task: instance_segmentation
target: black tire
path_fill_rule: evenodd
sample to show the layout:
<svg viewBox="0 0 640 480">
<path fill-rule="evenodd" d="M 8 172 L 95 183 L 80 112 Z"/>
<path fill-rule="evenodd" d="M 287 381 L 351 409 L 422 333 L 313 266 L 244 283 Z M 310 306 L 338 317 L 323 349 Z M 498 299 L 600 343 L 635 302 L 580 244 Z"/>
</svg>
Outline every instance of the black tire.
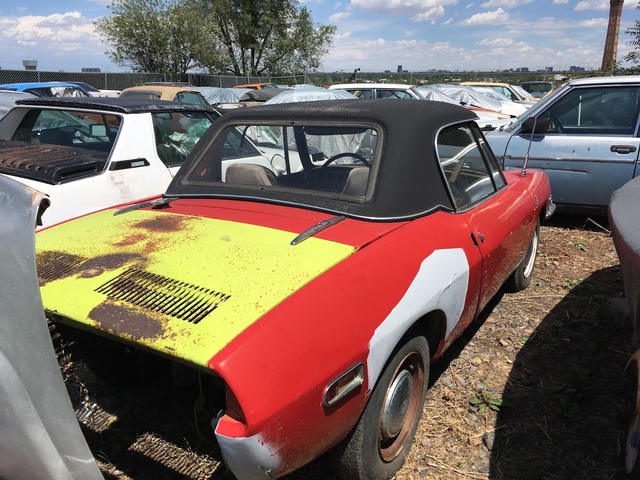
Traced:
<svg viewBox="0 0 640 480">
<path fill-rule="evenodd" d="M 636 480 L 640 479 L 640 413 L 638 410 L 638 382 L 639 378 L 638 371 L 638 362 L 632 359 L 627 365 L 626 372 L 633 380 L 636 393 L 634 400 L 627 433 L 624 454 L 624 466 L 627 480 Z"/>
<path fill-rule="evenodd" d="M 527 249 L 519 265 L 507 280 L 505 283 L 505 289 L 510 292 L 517 292 L 523 290 L 529 286 L 532 279 L 535 262 L 537 255 L 539 240 L 540 221 L 538 218 L 533 236 Z"/>
<path fill-rule="evenodd" d="M 355 428 L 343 442 L 335 447 L 330 454 L 335 469 L 341 478 L 352 480 L 375 480 L 391 478 L 403 464 L 409 452 L 422 413 L 427 391 L 429 375 L 429 348 L 426 339 L 421 336 L 413 336 L 399 345 L 394 352 L 371 395 L 366 407 Z"/>
</svg>

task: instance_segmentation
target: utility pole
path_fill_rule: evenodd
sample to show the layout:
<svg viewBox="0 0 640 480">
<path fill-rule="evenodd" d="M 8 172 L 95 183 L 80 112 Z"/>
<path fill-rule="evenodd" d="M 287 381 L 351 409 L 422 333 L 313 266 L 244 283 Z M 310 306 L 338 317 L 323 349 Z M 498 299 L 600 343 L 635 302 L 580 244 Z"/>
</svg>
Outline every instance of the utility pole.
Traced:
<svg viewBox="0 0 640 480">
<path fill-rule="evenodd" d="M 619 32 L 621 16 L 624 0 L 610 0 L 610 5 L 609 20 L 601 70 L 603 74 L 611 74 L 614 69 L 616 61 Z"/>
</svg>

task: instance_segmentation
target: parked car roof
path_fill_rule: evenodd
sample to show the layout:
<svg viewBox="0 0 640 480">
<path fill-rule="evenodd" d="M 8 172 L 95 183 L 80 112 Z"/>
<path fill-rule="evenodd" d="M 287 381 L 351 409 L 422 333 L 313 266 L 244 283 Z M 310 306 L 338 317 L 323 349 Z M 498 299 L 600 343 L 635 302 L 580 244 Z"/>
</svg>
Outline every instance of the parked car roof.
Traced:
<svg viewBox="0 0 640 480">
<path fill-rule="evenodd" d="M 204 105 L 186 104 L 162 100 L 153 100 L 142 98 L 112 97 L 61 97 L 59 98 L 34 98 L 20 100 L 15 103 L 18 105 L 45 105 L 49 107 L 81 108 L 107 110 L 115 112 L 128 113 L 145 112 L 149 111 L 153 112 L 172 111 L 182 110 L 187 111 L 216 111 L 213 107 Z"/>
<path fill-rule="evenodd" d="M 18 83 L 0 84 L 0 90 L 11 90 L 31 93 L 39 97 L 62 96 L 74 96 L 79 97 L 90 96 L 77 85 L 67 82 L 26 82 L 22 83 Z M 55 91 L 50 89 L 62 89 L 59 96 Z"/>
<path fill-rule="evenodd" d="M 261 89 L 280 88 L 276 85 L 268 82 L 260 82 L 256 83 L 252 83 L 236 85 L 231 88 L 242 88 L 257 89 Z"/>
<path fill-rule="evenodd" d="M 150 85 L 136 86 L 123 89 L 119 96 L 123 98 L 132 97 L 140 98 L 157 99 L 172 101 L 180 103 L 190 103 L 195 104 L 208 105 L 208 103 L 202 94 L 196 90 L 189 87 L 170 85 L 155 85 Z"/>
<path fill-rule="evenodd" d="M 521 86 L 500 82 L 472 81 L 462 82 L 459 85 L 470 86 L 488 87 L 496 89 L 512 100 L 520 102 L 534 102 L 538 99 L 535 99 L 525 90 Z"/>
</svg>

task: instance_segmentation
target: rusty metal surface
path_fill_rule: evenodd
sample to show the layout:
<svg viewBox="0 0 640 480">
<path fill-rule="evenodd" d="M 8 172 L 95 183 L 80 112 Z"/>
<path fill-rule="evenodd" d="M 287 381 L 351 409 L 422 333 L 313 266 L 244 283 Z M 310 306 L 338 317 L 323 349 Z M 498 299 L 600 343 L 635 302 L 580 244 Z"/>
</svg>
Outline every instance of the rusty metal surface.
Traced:
<svg viewBox="0 0 640 480">
<path fill-rule="evenodd" d="M 35 222 L 43 195 L 9 178 L 0 175 L 0 319 L 0 418 L 0 477 L 14 480 L 51 479 L 97 479 L 102 477 L 79 427 L 61 376 L 44 315 L 38 288 L 34 254 L 34 238 Z"/>
<path fill-rule="evenodd" d="M 105 168 L 108 153 L 93 151 L 85 149 L 66 146 L 33 144 L 19 141 L 0 141 L 0 173 L 31 179 L 50 184 L 57 184 L 100 173 Z"/>
</svg>

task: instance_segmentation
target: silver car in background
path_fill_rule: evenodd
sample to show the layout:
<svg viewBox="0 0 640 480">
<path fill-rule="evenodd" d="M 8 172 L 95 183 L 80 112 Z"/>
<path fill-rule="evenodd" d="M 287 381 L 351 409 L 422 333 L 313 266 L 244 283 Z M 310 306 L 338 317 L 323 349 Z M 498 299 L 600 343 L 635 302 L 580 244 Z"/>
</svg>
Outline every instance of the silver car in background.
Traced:
<svg viewBox="0 0 640 480">
<path fill-rule="evenodd" d="M 558 207 L 558 212 L 585 214 L 605 214 L 612 192 L 640 174 L 637 167 L 640 142 L 638 135 L 638 122 L 640 106 L 640 76 L 631 76 L 586 78 L 569 81 L 544 98 L 500 131 L 488 132 L 486 138 L 504 168 L 522 168 L 527 156 L 527 167 L 545 170 L 550 180 L 554 202 Z"/>
</svg>

